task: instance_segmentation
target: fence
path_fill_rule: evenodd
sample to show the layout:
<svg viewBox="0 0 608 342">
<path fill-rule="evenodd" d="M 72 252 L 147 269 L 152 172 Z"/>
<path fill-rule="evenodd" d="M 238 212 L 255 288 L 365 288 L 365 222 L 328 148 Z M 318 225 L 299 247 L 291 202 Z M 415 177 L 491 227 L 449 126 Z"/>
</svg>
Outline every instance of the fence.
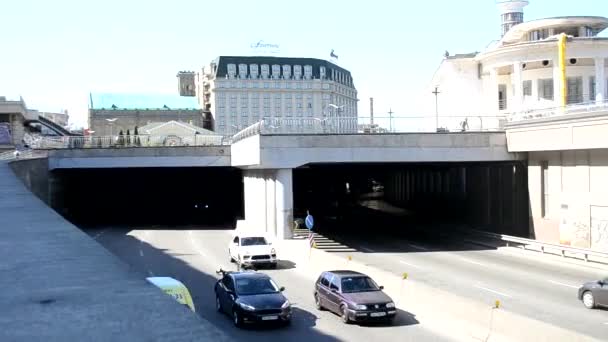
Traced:
<svg viewBox="0 0 608 342">
<path fill-rule="evenodd" d="M 608 100 L 598 102 L 593 101 L 570 104 L 564 107 L 550 107 L 526 110 L 512 113 L 508 115 L 509 122 L 517 122 L 529 120 L 562 116 L 566 115 L 583 114 L 604 111 L 608 111 Z"/>
<path fill-rule="evenodd" d="M 422 116 L 400 117 L 361 117 L 307 118 L 266 118 L 257 123 L 246 128 L 234 135 L 233 140 L 235 142 L 250 136 L 260 134 L 375 134 L 408 133 L 455 132 L 503 131 L 507 118 L 503 116 L 474 116 L 446 116 L 438 117 Z"/>
<path fill-rule="evenodd" d="M 31 142 L 30 147 L 39 149 L 82 148 L 108 148 L 131 147 L 149 147 L 172 146 L 212 146 L 229 145 L 232 138 L 219 135 L 203 135 L 181 136 L 172 135 L 162 136 L 139 135 L 137 136 L 59 136 L 55 137 L 41 136 Z"/>
</svg>

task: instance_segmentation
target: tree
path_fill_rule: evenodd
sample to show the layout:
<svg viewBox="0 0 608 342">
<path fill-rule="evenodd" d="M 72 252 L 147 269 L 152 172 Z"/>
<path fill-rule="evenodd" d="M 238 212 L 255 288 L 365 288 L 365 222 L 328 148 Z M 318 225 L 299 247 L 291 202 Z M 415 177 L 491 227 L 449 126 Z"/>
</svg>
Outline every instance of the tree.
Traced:
<svg viewBox="0 0 608 342">
<path fill-rule="evenodd" d="M 120 130 L 118 140 L 117 145 L 121 146 L 124 145 L 124 137 L 123 132 L 124 131 Z"/>
<path fill-rule="evenodd" d="M 134 144 L 137 146 L 141 146 L 141 143 L 138 130 L 138 126 L 136 125 L 134 129 Z"/>
<path fill-rule="evenodd" d="M 127 129 L 126 134 L 126 145 L 129 146 L 131 145 L 131 142 L 130 131 L 131 130 Z"/>
</svg>

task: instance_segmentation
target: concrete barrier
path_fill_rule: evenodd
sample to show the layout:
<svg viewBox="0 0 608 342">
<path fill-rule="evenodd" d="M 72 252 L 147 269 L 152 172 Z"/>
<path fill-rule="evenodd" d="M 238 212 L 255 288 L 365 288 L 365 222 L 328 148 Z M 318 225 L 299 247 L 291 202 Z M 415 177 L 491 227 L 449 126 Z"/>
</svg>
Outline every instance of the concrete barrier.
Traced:
<svg viewBox="0 0 608 342">
<path fill-rule="evenodd" d="M 487 303 L 455 295 L 451 293 L 419 282 L 405 274 L 398 275 L 369 266 L 358 261 L 315 249 L 309 249 L 306 242 L 298 241 L 299 245 L 290 245 L 289 251 L 302 270 L 315 277 L 323 271 L 345 269 L 357 271 L 368 275 L 385 288 L 385 292 L 392 297 L 398 308 L 413 313 L 421 323 L 442 334 L 461 341 L 486 341 L 490 342 L 511 341 L 599 341 L 588 336 L 511 312 L 501 305 L 497 308 L 495 302 Z"/>
</svg>

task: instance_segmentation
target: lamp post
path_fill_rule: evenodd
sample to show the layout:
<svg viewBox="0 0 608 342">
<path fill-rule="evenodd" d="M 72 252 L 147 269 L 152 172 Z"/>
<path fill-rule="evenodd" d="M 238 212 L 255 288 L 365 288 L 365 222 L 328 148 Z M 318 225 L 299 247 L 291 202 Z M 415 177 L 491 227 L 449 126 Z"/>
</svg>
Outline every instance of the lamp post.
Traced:
<svg viewBox="0 0 608 342">
<path fill-rule="evenodd" d="M 438 86 L 436 86 L 434 91 L 432 92 L 435 96 L 435 100 L 436 118 L 436 133 L 438 130 L 438 94 L 440 94 L 440 92 L 438 90 Z"/>
<path fill-rule="evenodd" d="M 338 111 L 338 116 L 337 121 L 338 125 L 338 130 L 339 130 L 341 126 L 341 122 L 340 113 L 343 109 L 344 107 L 344 105 L 339 106 L 335 104 L 331 103 L 326 106 L 329 107 L 330 107 Z M 332 112 L 330 111 L 330 117 L 332 120 L 330 121 L 335 121 L 333 120 L 335 117 L 331 115 Z M 333 127 L 333 124 L 332 125 Z"/>
</svg>

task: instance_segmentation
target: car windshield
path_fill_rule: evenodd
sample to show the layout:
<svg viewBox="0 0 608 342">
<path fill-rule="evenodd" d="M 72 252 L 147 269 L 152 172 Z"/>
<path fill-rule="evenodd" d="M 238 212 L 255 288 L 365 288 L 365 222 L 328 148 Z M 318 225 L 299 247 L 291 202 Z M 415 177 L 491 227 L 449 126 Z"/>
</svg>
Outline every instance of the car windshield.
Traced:
<svg viewBox="0 0 608 342">
<path fill-rule="evenodd" d="M 341 284 L 343 293 L 363 292 L 370 291 L 378 291 L 379 289 L 375 282 L 371 278 L 367 277 L 363 277 L 359 276 L 360 277 L 348 277 L 342 278 Z"/>
<path fill-rule="evenodd" d="M 236 290 L 237 294 L 242 295 L 247 295 L 268 294 L 280 292 L 277 286 L 270 278 L 256 277 L 251 278 L 244 278 L 236 279 Z"/>
<path fill-rule="evenodd" d="M 241 245 L 244 246 L 267 245 L 267 242 L 265 238 L 263 237 L 246 237 L 241 239 Z"/>
</svg>

